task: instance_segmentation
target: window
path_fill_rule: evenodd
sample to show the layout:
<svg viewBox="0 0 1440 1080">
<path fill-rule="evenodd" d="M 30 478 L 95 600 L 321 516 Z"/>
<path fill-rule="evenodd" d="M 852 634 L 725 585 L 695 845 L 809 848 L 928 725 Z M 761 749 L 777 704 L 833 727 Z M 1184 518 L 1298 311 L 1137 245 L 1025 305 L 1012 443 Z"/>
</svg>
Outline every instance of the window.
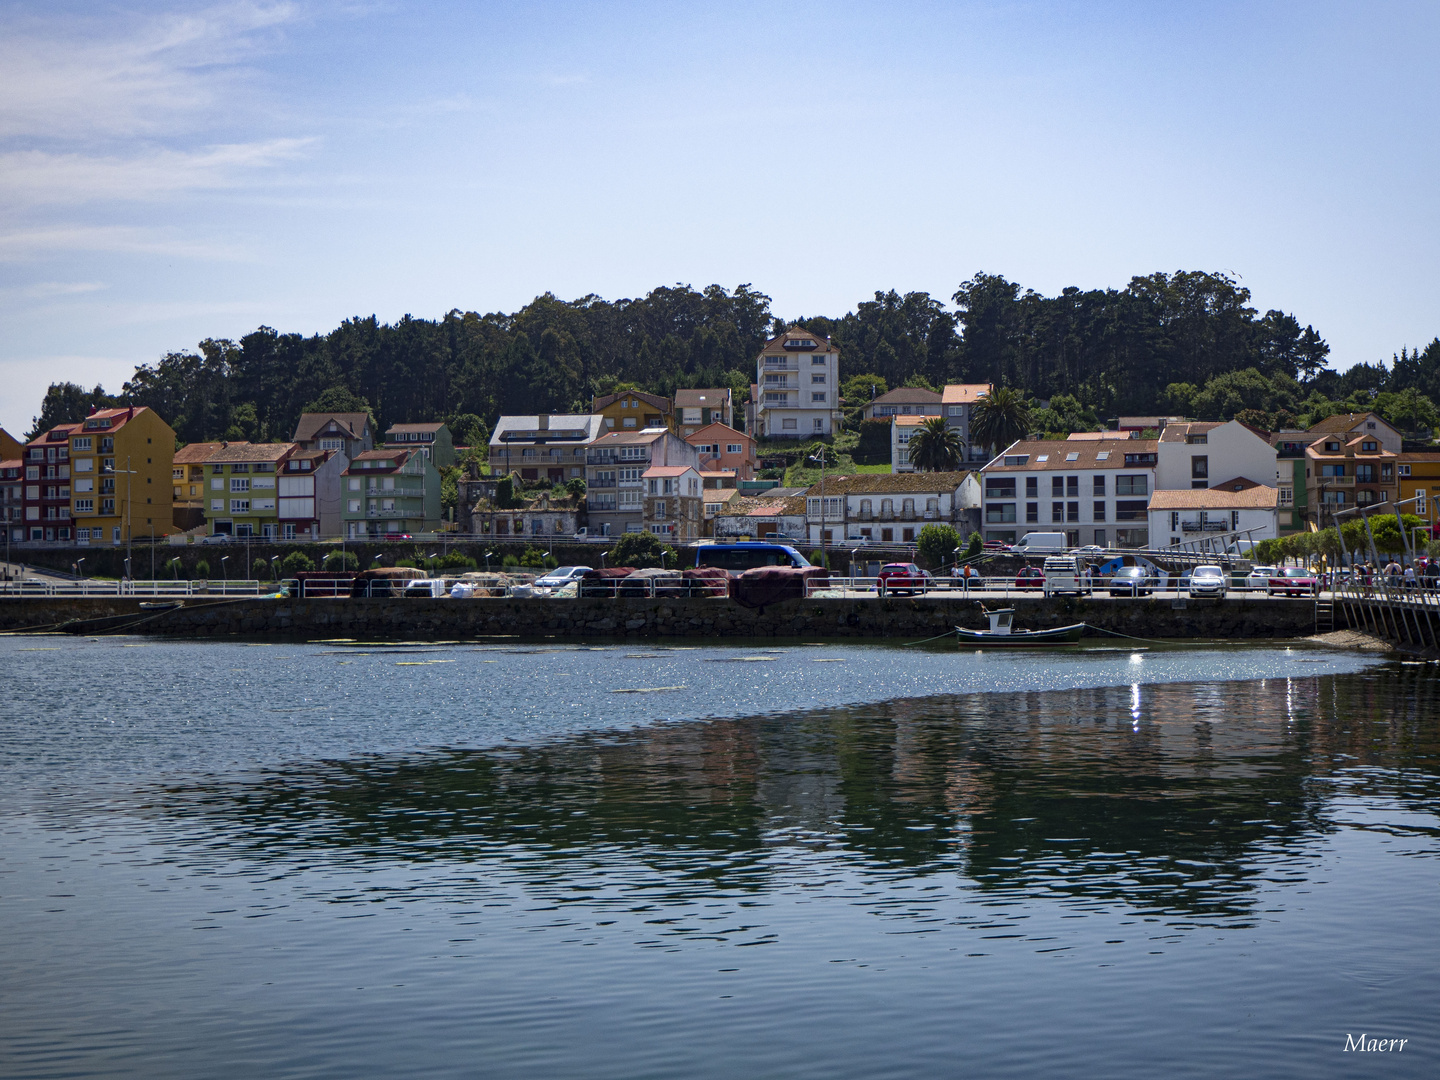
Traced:
<svg viewBox="0 0 1440 1080">
<path fill-rule="evenodd" d="M 826 380 L 825 372 L 816 372 L 812 374 L 812 384 L 824 384 Z"/>
<path fill-rule="evenodd" d="M 1106 479 L 1104 475 L 1095 475 L 1093 478 L 1093 485 L 1092 495 L 1098 497 L 1102 497 L 1106 495 Z"/>
<path fill-rule="evenodd" d="M 88 472 L 93 470 L 94 458 L 83 458 L 73 460 L 73 467 L 76 472 Z"/>
<path fill-rule="evenodd" d="M 1102 529 L 1096 529 L 1094 532 L 1094 538 L 1093 543 L 1103 547 L 1106 542 L 1106 531 Z"/>
<path fill-rule="evenodd" d="M 1075 523 L 1080 521 L 1079 508 L 1079 503 L 1075 501 L 1071 501 L 1067 503 L 1067 522 Z"/>
<path fill-rule="evenodd" d="M 764 396 L 765 404 L 785 405 L 788 399 L 788 395 L 783 392 L 771 392 L 767 391 Z M 787 427 L 792 428 L 795 426 L 794 420 L 785 422 Z"/>
<path fill-rule="evenodd" d="M 822 354 L 812 355 L 812 366 L 825 364 L 827 358 Z"/>
<path fill-rule="evenodd" d="M 1108 461 L 1109 455 L 1109 451 L 1102 451 L 1096 454 L 1096 461 L 1101 462 Z"/>
<path fill-rule="evenodd" d="M 1079 452 L 1068 452 L 1065 459 L 1068 462 L 1078 461 L 1079 456 Z"/>
<path fill-rule="evenodd" d="M 739 454 L 743 453 L 743 444 L 726 444 L 726 454 Z"/>
<path fill-rule="evenodd" d="M 90 451 L 92 448 L 92 441 L 90 437 L 76 437 L 73 442 L 73 447 L 75 451 Z"/>
<path fill-rule="evenodd" d="M 250 513 L 250 500 L 246 499 L 230 499 L 230 511 L 232 514 L 239 513 Z"/>
<path fill-rule="evenodd" d="M 642 470 L 637 467 L 626 467 L 618 469 L 618 481 L 622 483 L 639 483 L 642 479 Z M 616 478 L 616 473 L 606 472 L 597 474 L 601 480 L 607 477 L 614 482 Z"/>
<path fill-rule="evenodd" d="M 241 493 L 248 492 L 250 488 L 250 482 L 248 478 L 242 478 L 232 477 L 230 481 L 230 491 L 233 493 Z"/>
<path fill-rule="evenodd" d="M 1192 470 L 1192 479 L 1202 479 L 1208 477 L 1208 457 L 1204 456 L 1192 456 L 1191 460 Z"/>
<path fill-rule="evenodd" d="M 1064 481 L 1063 477 L 1057 475 L 1052 477 L 1051 490 L 1051 497 L 1063 496 L 1064 492 Z"/>
<path fill-rule="evenodd" d="M 1144 475 L 1124 475 L 1116 477 L 1115 492 L 1117 496 L 1125 496 L 1144 495 L 1148 494 L 1148 477 Z"/>
<path fill-rule="evenodd" d="M 813 429 L 818 432 L 823 431 L 823 420 L 816 418 L 813 422 Z"/>
<path fill-rule="evenodd" d="M 987 477 L 985 483 L 985 493 L 987 499 L 1012 499 L 1016 497 L 1016 482 L 1014 477 Z"/>
<path fill-rule="evenodd" d="M 1324 448 L 1326 452 L 1340 452 L 1341 448 L 1341 444 L 1336 441 L 1329 441 L 1324 444 Z"/>
<path fill-rule="evenodd" d="M 1016 505 L 1012 503 L 986 503 L 986 523 L 1012 523 L 1016 521 Z"/>
<path fill-rule="evenodd" d="M 1106 520 L 1106 502 L 1098 500 L 1093 503 L 1093 520 L 1097 522 L 1102 522 Z"/>
<path fill-rule="evenodd" d="M 348 508 L 348 512 L 353 513 L 358 513 L 361 509 L 361 500 L 357 499 L 352 499 L 347 501 Z"/>
<path fill-rule="evenodd" d="M 647 448 L 643 446 L 626 446 L 621 448 L 621 452 L 620 456 L 622 460 L 645 460 L 647 456 Z"/>
<path fill-rule="evenodd" d="M 1338 465 L 1326 465 L 1322 464 L 1320 467 L 1320 475 L 1322 478 L 1329 477 L 1342 477 L 1346 475 L 1346 466 L 1342 464 Z"/>
<path fill-rule="evenodd" d="M 643 493 L 642 489 L 620 490 L 618 501 L 618 506 L 622 509 L 637 509 L 642 506 Z"/>
<path fill-rule="evenodd" d="M 1034 498 L 1038 496 L 1038 479 L 1032 476 L 1026 478 L 1025 493 L 1027 497 Z"/>
<path fill-rule="evenodd" d="M 223 512 L 224 506 L 224 499 L 211 499 L 211 512 Z"/>
<path fill-rule="evenodd" d="M 1066 495 L 1069 497 L 1077 497 L 1079 494 L 1079 476 L 1070 476 L 1066 478 Z"/>
<path fill-rule="evenodd" d="M 1038 523 L 1039 519 L 1037 502 L 1026 502 L 1026 523 Z"/>
<path fill-rule="evenodd" d="M 1130 467 L 1152 465 L 1156 465 L 1156 457 L 1155 453 L 1147 453 L 1138 452 L 1124 454 L 1124 462 L 1125 466 Z"/>
<path fill-rule="evenodd" d="M 1185 442 L 1191 445 L 1206 444 L 1208 441 L 1208 436 L 1205 434 L 1186 434 Z"/>
<path fill-rule="evenodd" d="M 1377 452 L 1377 444 L 1375 441 L 1367 440 L 1362 442 L 1361 447 L 1362 452 Z"/>
<path fill-rule="evenodd" d="M 794 419 L 784 419 L 782 422 L 782 430 L 797 430 L 798 426 L 798 420 Z M 784 395 L 780 395 L 783 401 Z M 769 398 L 770 394 L 766 396 Z"/>
<path fill-rule="evenodd" d="M 1029 459 L 1029 455 L 1013 455 L 1003 457 L 1003 464 L 1006 466 L 1023 466 L 1027 464 Z"/>
<path fill-rule="evenodd" d="M 318 448 L 322 450 L 339 450 L 343 449 L 344 443 L 343 439 L 337 438 L 319 438 Z"/>
<path fill-rule="evenodd" d="M 94 512 L 94 499 L 77 499 L 75 503 L 75 512 L 78 514 L 89 514 Z"/>
<path fill-rule="evenodd" d="M 1294 502 L 1294 487 L 1286 486 L 1278 489 L 1278 501 L 1281 506 L 1293 506 Z"/>
<path fill-rule="evenodd" d="M 654 504 L 654 516 L 658 517 L 662 517 L 666 515 L 666 501 L 662 499 L 663 500 L 656 500 Z"/>
<path fill-rule="evenodd" d="M 767 387 L 782 387 L 788 385 L 788 376 L 784 374 L 767 373 L 765 376 L 765 383 Z"/>
<path fill-rule="evenodd" d="M 1147 515 L 1147 501 L 1116 501 L 1116 507 L 1115 520 L 1120 521 L 1146 520 Z"/>
<path fill-rule="evenodd" d="M 812 392 L 812 402 L 824 403 L 826 399 L 826 393 L 823 391 Z"/>
<path fill-rule="evenodd" d="M 636 417 L 624 417 L 622 421 L 623 427 L 633 429 L 639 425 Z M 526 451 L 526 453 L 530 453 L 530 451 Z"/>
<path fill-rule="evenodd" d="M 1418 516 L 1424 517 L 1427 513 L 1426 508 L 1426 493 L 1422 489 L 1416 492 L 1415 508 L 1414 513 Z"/>
<path fill-rule="evenodd" d="M 1355 477 L 1357 483 L 1367 484 L 1375 482 L 1376 472 L 1374 464 L 1363 463 L 1356 466 Z"/>
<path fill-rule="evenodd" d="M 250 472 L 250 465 L 247 463 L 237 463 L 232 466 L 231 470 L 232 474 L 245 474 Z"/>
<path fill-rule="evenodd" d="M 1064 520 L 1064 502 L 1052 502 L 1051 517 L 1051 523 L 1062 523 Z"/>
<path fill-rule="evenodd" d="M 1400 464 L 1398 467 L 1400 477 L 1409 477 L 1411 474 L 1411 466 L 1408 464 Z"/>
<path fill-rule="evenodd" d="M 1387 483 L 1392 482 L 1394 477 L 1393 471 L 1393 467 L 1390 463 L 1381 464 L 1381 483 Z"/>
</svg>

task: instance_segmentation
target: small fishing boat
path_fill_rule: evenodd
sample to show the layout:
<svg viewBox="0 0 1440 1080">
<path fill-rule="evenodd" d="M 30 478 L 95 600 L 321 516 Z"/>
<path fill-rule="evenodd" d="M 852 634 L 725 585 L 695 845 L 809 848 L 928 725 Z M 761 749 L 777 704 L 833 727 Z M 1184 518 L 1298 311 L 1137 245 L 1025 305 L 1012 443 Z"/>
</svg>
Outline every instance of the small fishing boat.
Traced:
<svg viewBox="0 0 1440 1080">
<path fill-rule="evenodd" d="M 1014 608 L 988 610 L 981 604 L 981 611 L 988 617 L 990 625 L 989 630 L 971 630 L 957 625 L 955 629 L 960 643 L 982 647 L 1019 647 L 1062 646 L 1078 644 L 1085 627 L 1084 623 L 1041 630 L 1016 629 L 1013 625 Z"/>
<path fill-rule="evenodd" d="M 163 611 L 183 607 L 183 602 L 179 600 L 172 600 L 170 601 L 144 602 L 139 603 L 139 608 L 143 611 Z"/>
</svg>

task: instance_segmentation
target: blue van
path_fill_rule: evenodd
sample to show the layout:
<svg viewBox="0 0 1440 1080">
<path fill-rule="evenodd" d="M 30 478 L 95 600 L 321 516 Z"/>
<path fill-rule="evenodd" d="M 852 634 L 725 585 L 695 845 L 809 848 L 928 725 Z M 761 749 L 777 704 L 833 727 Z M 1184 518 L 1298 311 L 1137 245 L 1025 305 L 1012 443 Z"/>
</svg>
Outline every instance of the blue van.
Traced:
<svg viewBox="0 0 1440 1080">
<path fill-rule="evenodd" d="M 738 541 L 733 543 L 719 542 L 697 544 L 694 549 L 695 557 L 694 566 L 719 568 L 736 573 L 757 567 L 784 566 L 803 568 L 811 565 L 803 554 L 790 545 L 757 541 Z"/>
</svg>

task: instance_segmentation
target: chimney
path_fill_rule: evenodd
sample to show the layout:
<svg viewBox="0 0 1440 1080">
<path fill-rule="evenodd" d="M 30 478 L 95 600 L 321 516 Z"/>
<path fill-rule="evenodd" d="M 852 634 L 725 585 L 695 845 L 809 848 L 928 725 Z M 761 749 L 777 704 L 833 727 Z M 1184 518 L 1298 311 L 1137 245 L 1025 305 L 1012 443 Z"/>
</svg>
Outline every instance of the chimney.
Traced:
<svg viewBox="0 0 1440 1080">
<path fill-rule="evenodd" d="M 538 418 L 538 426 L 539 430 L 545 431 L 549 429 L 549 422 L 550 418 L 548 414 L 541 414 Z"/>
</svg>

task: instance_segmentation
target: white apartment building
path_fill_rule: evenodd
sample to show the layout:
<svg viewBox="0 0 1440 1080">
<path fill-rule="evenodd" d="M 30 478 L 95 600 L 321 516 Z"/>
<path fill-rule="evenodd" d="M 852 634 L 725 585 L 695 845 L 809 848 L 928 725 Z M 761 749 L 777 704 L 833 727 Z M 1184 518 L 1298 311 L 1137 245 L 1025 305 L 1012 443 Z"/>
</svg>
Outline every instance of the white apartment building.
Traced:
<svg viewBox="0 0 1440 1080">
<path fill-rule="evenodd" d="M 1157 441 L 1126 439 L 1098 441 L 1018 441 L 981 469 L 983 488 L 983 533 L 986 540 L 1013 543 L 1027 532 L 1065 532 L 1068 546 L 1095 544 L 1105 547 L 1143 548 L 1151 546 L 1148 509 L 1156 478 Z"/>
<path fill-rule="evenodd" d="M 806 537 L 812 544 L 858 541 L 881 543 L 914 543 L 925 524 L 950 524 L 965 534 L 974 526 L 980 500 L 980 485 L 973 472 L 912 472 L 903 474 L 863 474 L 855 476 L 833 476 L 811 486 L 805 499 Z"/>
<path fill-rule="evenodd" d="M 930 417 L 925 415 L 897 415 L 892 418 L 891 429 L 891 474 L 908 473 L 917 471 L 910 459 L 909 443 L 911 438 Z"/>
<path fill-rule="evenodd" d="M 1277 475 L 1277 450 L 1268 440 L 1243 424 L 1233 420 L 1228 422 L 1169 422 L 1159 437 L 1155 482 L 1155 487 L 1160 490 L 1203 489 L 1240 478 L 1259 484 L 1273 486 Z"/>
<path fill-rule="evenodd" d="M 1154 492 L 1149 503 L 1149 523 L 1152 547 L 1198 545 L 1207 540 L 1217 540 L 1237 532 L 1248 532 L 1247 540 L 1258 541 L 1277 537 L 1277 491 L 1275 487 L 1241 479 L 1220 486 L 1203 489 L 1161 489 Z"/>
<path fill-rule="evenodd" d="M 757 359 L 756 405 L 756 438 L 806 438 L 837 434 L 841 423 L 838 377 L 838 348 L 828 339 L 802 329 L 792 329 L 779 334 L 766 345 Z"/>
</svg>

